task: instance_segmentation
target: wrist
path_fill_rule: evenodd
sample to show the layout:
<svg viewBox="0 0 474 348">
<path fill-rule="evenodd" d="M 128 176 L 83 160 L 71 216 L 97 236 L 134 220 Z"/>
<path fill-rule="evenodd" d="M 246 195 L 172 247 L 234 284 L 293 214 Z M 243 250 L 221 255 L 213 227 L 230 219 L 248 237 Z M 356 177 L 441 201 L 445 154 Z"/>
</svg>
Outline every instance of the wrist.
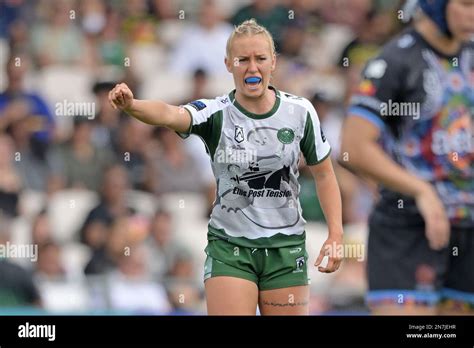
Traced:
<svg viewBox="0 0 474 348">
<path fill-rule="evenodd" d="M 342 226 L 329 226 L 328 231 L 328 236 L 331 237 L 339 237 L 343 236 L 343 230 Z"/>
<path fill-rule="evenodd" d="M 433 186 L 429 183 L 424 181 L 420 181 L 420 183 L 416 185 L 415 190 L 413 196 L 415 198 L 417 198 L 427 193 L 434 193 L 434 190 Z"/>
<path fill-rule="evenodd" d="M 137 100 L 133 99 L 131 100 L 133 101 L 131 101 L 129 106 L 123 109 L 124 112 L 128 113 L 132 113 L 134 110 L 135 101 Z"/>
</svg>

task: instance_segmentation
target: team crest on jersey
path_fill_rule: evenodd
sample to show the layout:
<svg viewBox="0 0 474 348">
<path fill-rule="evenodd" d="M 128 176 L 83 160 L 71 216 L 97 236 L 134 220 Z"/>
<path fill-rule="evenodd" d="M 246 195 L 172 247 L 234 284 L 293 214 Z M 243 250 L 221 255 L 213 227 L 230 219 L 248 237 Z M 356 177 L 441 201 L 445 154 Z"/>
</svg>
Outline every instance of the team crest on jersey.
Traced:
<svg viewBox="0 0 474 348">
<path fill-rule="evenodd" d="M 235 133 L 234 138 L 238 143 L 242 143 L 240 142 L 244 141 L 244 132 L 243 127 L 235 125 Z"/>
<path fill-rule="evenodd" d="M 198 111 L 202 110 L 207 107 L 205 103 L 199 100 L 197 100 L 189 103 L 189 105 L 193 107 Z"/>
<path fill-rule="evenodd" d="M 302 269 L 305 263 L 305 258 L 306 257 L 302 256 L 295 259 L 296 265 L 296 269 L 292 272 L 294 273 L 299 272 L 303 272 L 303 269 Z"/>
<path fill-rule="evenodd" d="M 280 142 L 284 144 L 289 144 L 293 142 L 295 135 L 293 130 L 289 128 L 281 128 L 277 133 L 277 137 Z"/>
</svg>

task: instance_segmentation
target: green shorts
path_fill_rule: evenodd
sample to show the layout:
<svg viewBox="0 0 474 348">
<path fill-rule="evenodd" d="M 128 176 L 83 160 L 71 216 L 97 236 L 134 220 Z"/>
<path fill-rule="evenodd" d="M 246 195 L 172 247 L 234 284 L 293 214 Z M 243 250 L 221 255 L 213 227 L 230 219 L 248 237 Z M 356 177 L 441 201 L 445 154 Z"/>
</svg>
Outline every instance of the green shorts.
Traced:
<svg viewBox="0 0 474 348">
<path fill-rule="evenodd" d="M 207 255 L 204 271 L 204 281 L 211 277 L 224 276 L 230 276 L 245 279 L 253 282 L 258 286 L 259 290 L 268 290 L 295 286 L 308 285 L 310 282 L 308 277 L 307 266 L 308 255 L 305 246 L 305 242 L 294 246 L 275 248 L 253 248 L 238 246 L 221 239 L 209 241 L 205 251 Z"/>
</svg>

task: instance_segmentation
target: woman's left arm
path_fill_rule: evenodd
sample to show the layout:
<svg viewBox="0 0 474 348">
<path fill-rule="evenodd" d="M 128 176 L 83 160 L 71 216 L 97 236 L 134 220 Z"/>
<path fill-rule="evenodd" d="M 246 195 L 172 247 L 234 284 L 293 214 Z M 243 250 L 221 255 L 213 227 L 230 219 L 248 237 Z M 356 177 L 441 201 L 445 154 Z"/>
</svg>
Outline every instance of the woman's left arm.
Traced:
<svg viewBox="0 0 474 348">
<path fill-rule="evenodd" d="M 325 273 L 330 273 L 336 271 L 339 267 L 342 261 L 343 241 L 342 212 L 341 195 L 330 157 L 328 156 L 326 159 L 316 165 L 308 166 L 315 181 L 317 193 L 328 227 L 328 237 L 322 247 L 319 255 L 315 263 L 319 271 Z M 319 266 L 325 256 L 329 257 L 326 267 Z"/>
</svg>

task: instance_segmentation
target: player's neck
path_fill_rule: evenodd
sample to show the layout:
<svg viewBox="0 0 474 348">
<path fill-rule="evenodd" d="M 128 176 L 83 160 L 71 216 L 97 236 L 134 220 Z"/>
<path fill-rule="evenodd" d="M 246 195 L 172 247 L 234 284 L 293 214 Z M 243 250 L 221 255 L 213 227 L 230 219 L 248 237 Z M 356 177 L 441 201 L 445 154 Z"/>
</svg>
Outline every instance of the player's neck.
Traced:
<svg viewBox="0 0 474 348">
<path fill-rule="evenodd" d="M 254 114 L 261 115 L 268 113 L 273 107 L 276 101 L 276 92 L 272 89 L 268 88 L 265 92 L 261 97 L 255 98 L 251 98 L 247 97 L 238 91 L 236 91 L 235 97 L 238 103 L 249 112 Z"/>
<path fill-rule="evenodd" d="M 453 38 L 448 37 L 440 33 L 435 24 L 431 21 L 427 19 L 421 19 L 415 23 L 415 28 L 420 35 L 434 48 L 440 52 L 444 54 L 449 56 L 454 55 L 458 53 L 461 46 L 461 42 Z"/>
</svg>

